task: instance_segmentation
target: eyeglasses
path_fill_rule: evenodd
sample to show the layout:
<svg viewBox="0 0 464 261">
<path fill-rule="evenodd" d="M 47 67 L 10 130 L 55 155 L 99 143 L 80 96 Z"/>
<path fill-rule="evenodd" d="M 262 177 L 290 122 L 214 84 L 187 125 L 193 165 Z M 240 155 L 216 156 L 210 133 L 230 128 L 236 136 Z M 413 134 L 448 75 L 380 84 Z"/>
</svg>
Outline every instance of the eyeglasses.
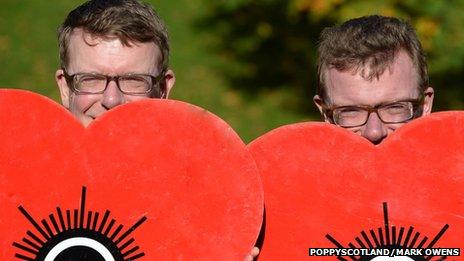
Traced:
<svg viewBox="0 0 464 261">
<path fill-rule="evenodd" d="M 423 101 L 423 97 L 416 99 L 411 99 L 393 102 L 391 103 L 377 105 L 373 107 L 369 106 L 341 106 L 329 108 L 324 108 L 324 111 L 329 118 L 330 116 L 335 124 L 345 128 L 358 127 L 366 124 L 370 114 L 375 112 L 383 123 L 402 123 L 410 120 L 414 118 L 418 107 Z"/>
<path fill-rule="evenodd" d="M 63 69 L 65 78 L 72 91 L 78 94 L 102 94 L 106 89 L 110 81 L 114 81 L 121 92 L 125 94 L 134 95 L 145 95 L 151 93 L 154 89 L 157 96 L 161 96 L 161 91 L 159 87 L 159 82 L 165 77 L 165 70 L 162 71 L 157 77 L 146 74 L 131 74 L 111 76 L 101 74 L 89 73 L 78 73 L 70 75 Z"/>
</svg>

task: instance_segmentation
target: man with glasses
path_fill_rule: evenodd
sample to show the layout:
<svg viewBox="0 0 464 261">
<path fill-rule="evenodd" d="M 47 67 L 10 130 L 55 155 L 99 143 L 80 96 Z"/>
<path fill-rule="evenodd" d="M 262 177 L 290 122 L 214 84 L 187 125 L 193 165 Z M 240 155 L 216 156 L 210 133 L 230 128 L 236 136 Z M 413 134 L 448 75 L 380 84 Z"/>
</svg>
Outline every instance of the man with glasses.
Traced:
<svg viewBox="0 0 464 261">
<path fill-rule="evenodd" d="M 149 98 L 167 98 L 175 82 L 175 75 L 168 67 L 169 50 L 168 35 L 166 28 L 163 22 L 150 5 L 133 0 L 121 0 L 103 1 L 93 0 L 85 3 L 70 12 L 66 19 L 59 29 L 58 36 L 59 43 L 61 68 L 56 72 L 55 76 L 60 92 L 63 105 L 67 108 L 86 126 L 93 120 L 114 107 L 129 102 Z"/>
<path fill-rule="evenodd" d="M 134 0 L 90 0 L 70 12 L 58 32 L 60 64 L 61 68 L 56 71 L 55 78 L 60 91 L 62 103 L 85 127 L 93 120 L 112 108 L 125 103 L 150 98 L 168 98 L 169 93 L 175 82 L 175 75 L 168 67 L 169 50 L 168 35 L 166 28 L 163 22 L 150 5 Z M 245 260 L 251 260 L 259 254 L 258 248 L 254 248 L 245 255 Z"/>
<path fill-rule="evenodd" d="M 368 16 L 350 20 L 338 26 L 324 29 L 322 33 L 318 51 L 318 71 L 319 85 L 314 100 L 325 121 L 348 129 L 364 137 L 373 143 L 378 144 L 396 129 L 412 119 L 425 115 L 430 114 L 434 96 L 434 90 L 429 86 L 426 61 L 419 41 L 412 27 L 408 24 L 396 18 L 379 16 Z"/>
</svg>

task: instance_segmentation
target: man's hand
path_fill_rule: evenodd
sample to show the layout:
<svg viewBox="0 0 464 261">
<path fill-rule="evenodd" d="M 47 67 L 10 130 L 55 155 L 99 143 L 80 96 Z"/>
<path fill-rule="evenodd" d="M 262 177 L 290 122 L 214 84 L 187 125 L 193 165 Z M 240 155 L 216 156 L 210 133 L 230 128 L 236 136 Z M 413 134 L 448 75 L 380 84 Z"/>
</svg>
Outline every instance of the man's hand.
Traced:
<svg viewBox="0 0 464 261">
<path fill-rule="evenodd" d="M 257 257 L 260 251 L 258 247 L 253 247 L 253 248 L 248 255 L 245 256 L 244 261 L 253 261 L 255 257 Z"/>
</svg>

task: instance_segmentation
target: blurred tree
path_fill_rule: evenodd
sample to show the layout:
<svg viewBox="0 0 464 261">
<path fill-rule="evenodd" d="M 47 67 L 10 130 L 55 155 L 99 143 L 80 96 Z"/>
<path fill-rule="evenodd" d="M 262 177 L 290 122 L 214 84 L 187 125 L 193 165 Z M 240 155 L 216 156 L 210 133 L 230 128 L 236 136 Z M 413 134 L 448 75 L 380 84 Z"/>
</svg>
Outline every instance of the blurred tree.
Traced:
<svg viewBox="0 0 464 261">
<path fill-rule="evenodd" d="M 210 110 L 228 122 L 247 143 L 267 131 L 284 124 L 320 118 L 311 100 L 315 89 L 315 50 L 319 34 L 324 27 L 343 22 L 347 19 L 375 13 L 398 16 L 408 20 L 414 25 L 428 54 L 432 85 L 436 88 L 436 100 L 435 109 L 455 109 L 464 107 L 464 89 L 460 86 L 464 79 L 464 37 L 462 13 L 464 8 L 464 0 L 266 0 L 143 0 L 153 4 L 167 23 L 171 38 L 171 64 L 175 71 L 177 80 L 171 98 L 183 100 Z M 58 101 L 59 96 L 53 76 L 58 64 L 56 29 L 69 11 L 85 1 L 83 0 L 57 0 L 39 1 L 1 0 L 0 13 L 0 87 L 28 89 L 48 96 Z"/>
<path fill-rule="evenodd" d="M 197 24 L 203 28 L 208 26 L 212 33 L 220 35 L 219 41 L 212 44 L 228 63 L 233 63 L 236 69 L 224 72 L 228 77 L 234 86 L 253 98 L 265 95 L 266 90 L 278 89 L 294 93 L 294 98 L 283 104 L 284 108 L 302 113 L 316 113 L 308 105 L 316 87 L 315 74 L 316 48 L 320 31 L 325 27 L 340 23 L 352 18 L 373 14 L 399 17 L 411 23 L 416 30 L 427 54 L 431 81 L 436 90 L 436 110 L 464 108 L 464 89 L 460 87 L 464 79 L 464 21 L 461 17 L 464 10 L 464 0 L 292 0 L 243 0 L 227 1 L 216 1 L 210 6 L 209 15 Z"/>
</svg>

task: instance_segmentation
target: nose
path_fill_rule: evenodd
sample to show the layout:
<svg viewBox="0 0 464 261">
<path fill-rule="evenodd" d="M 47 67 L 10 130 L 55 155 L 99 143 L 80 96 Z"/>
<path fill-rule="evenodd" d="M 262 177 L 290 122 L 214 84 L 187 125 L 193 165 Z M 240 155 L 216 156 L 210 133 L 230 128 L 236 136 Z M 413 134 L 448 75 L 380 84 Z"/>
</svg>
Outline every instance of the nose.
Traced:
<svg viewBox="0 0 464 261">
<path fill-rule="evenodd" d="M 115 81 L 110 81 L 105 91 L 102 96 L 101 102 L 102 106 L 108 110 L 109 110 L 119 105 L 124 103 L 124 95 L 119 89 Z"/>
<path fill-rule="evenodd" d="M 388 134 L 388 131 L 385 125 L 381 120 L 377 114 L 377 113 L 374 112 L 370 114 L 368 119 L 362 130 L 361 135 L 370 141 L 375 144 L 379 144 Z"/>
</svg>

